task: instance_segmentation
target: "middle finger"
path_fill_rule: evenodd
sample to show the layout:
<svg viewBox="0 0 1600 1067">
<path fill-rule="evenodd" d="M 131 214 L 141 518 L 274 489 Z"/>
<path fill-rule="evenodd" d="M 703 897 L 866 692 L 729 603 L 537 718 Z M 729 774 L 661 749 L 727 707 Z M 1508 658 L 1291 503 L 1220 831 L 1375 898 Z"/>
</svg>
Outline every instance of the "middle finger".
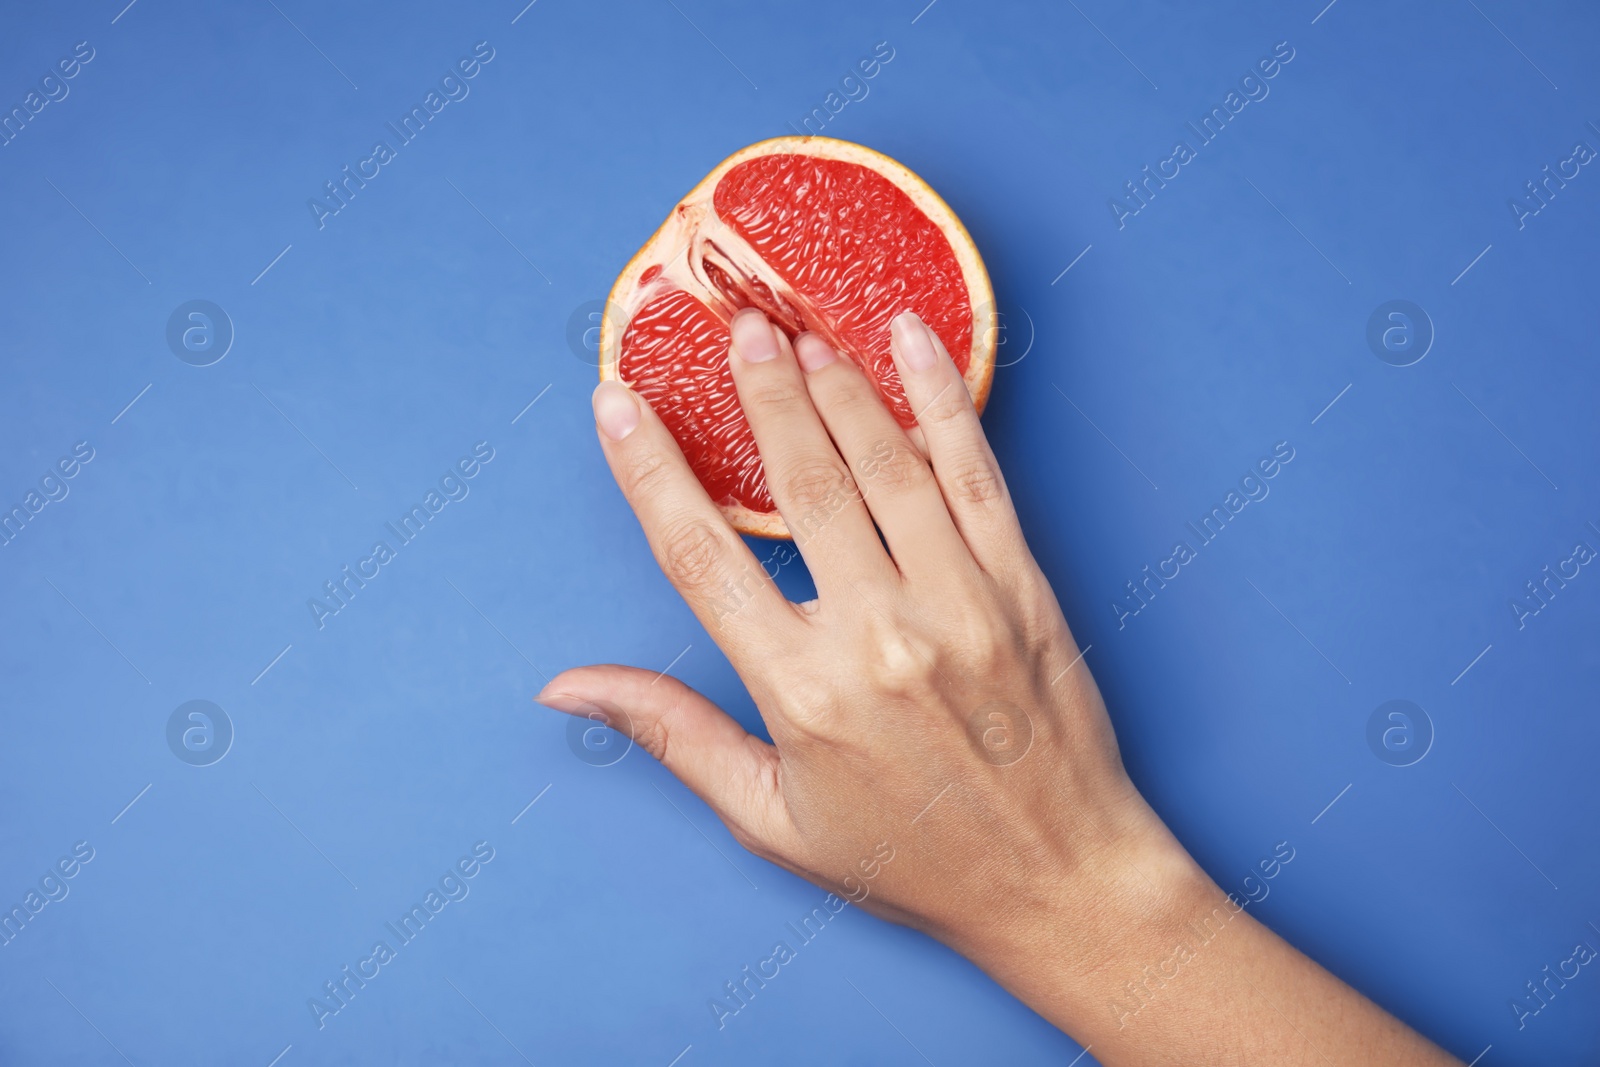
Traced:
<svg viewBox="0 0 1600 1067">
<path fill-rule="evenodd" d="M 827 597 L 829 589 L 849 583 L 886 580 L 895 574 L 848 468 L 836 450 L 813 407 L 798 364 L 787 340 L 757 308 L 738 311 L 731 323 L 732 340 L 730 362 L 739 399 L 759 450 L 770 493 L 813 574 L 820 597 Z"/>
</svg>

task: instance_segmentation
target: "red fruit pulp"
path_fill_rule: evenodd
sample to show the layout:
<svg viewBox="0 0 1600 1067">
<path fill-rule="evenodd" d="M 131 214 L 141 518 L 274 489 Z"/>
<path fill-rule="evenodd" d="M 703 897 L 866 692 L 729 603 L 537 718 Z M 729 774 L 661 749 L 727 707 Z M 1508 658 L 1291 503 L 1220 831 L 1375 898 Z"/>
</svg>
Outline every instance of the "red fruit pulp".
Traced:
<svg viewBox="0 0 1600 1067">
<path fill-rule="evenodd" d="M 672 286 L 651 297 L 629 320 L 620 345 L 619 376 L 645 397 L 677 439 L 695 473 L 717 504 L 738 503 L 761 513 L 774 510 L 753 438 L 740 408 L 727 359 L 730 315 L 744 306 L 760 307 L 791 339 L 804 329 L 816 332 L 864 369 L 903 427 L 914 421 L 891 360 L 889 323 L 900 311 L 913 310 L 937 333 L 963 374 L 970 359 L 973 321 L 969 292 L 948 238 L 903 190 L 871 168 L 849 161 L 794 154 L 773 154 L 750 159 L 730 169 L 715 187 L 711 205 L 716 218 L 700 225 L 708 239 L 689 244 L 695 274 L 707 283 L 703 294 Z M 663 270 L 654 265 L 641 276 L 641 287 L 655 282 Z"/>
</svg>

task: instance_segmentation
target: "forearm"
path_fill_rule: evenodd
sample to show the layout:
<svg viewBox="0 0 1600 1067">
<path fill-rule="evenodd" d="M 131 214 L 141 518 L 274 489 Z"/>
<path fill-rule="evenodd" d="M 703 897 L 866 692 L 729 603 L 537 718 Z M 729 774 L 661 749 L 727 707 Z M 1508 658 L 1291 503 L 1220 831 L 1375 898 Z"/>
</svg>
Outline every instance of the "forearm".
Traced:
<svg viewBox="0 0 1600 1067">
<path fill-rule="evenodd" d="M 949 938 L 1020 999 L 1088 1047 L 1103 1064 L 1372 1064 L 1445 1065 L 1459 1062 L 1403 1025 L 1254 919 L 1212 882 L 1151 813 L 1143 826 L 1133 828 L 1066 878 L 1059 905 Z"/>
</svg>

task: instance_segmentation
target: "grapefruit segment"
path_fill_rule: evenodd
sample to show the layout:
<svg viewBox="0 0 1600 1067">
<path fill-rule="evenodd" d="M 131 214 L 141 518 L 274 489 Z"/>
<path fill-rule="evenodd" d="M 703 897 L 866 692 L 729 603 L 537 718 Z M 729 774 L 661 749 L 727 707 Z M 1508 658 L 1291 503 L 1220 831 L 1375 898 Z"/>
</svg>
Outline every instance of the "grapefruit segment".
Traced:
<svg viewBox="0 0 1600 1067">
<path fill-rule="evenodd" d="M 784 137 L 755 144 L 726 159 L 686 196 L 619 276 L 609 296 L 601 334 L 600 378 L 622 380 L 647 400 L 673 434 L 703 486 L 739 531 L 764 537 L 789 536 L 771 498 L 753 438 L 741 410 L 727 359 L 730 318 L 743 307 L 758 307 L 792 339 L 802 331 L 815 331 L 864 370 L 903 427 L 914 423 L 890 355 L 890 320 L 903 311 L 915 311 L 943 341 L 981 411 L 992 375 L 995 337 L 992 293 L 983 263 L 961 223 L 938 196 L 908 169 L 869 148 L 826 138 Z"/>
</svg>

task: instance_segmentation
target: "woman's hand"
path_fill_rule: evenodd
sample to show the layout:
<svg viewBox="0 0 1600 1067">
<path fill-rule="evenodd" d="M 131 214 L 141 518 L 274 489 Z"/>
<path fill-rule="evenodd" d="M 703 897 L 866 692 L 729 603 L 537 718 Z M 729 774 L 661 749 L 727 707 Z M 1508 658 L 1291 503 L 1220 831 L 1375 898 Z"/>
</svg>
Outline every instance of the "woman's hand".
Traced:
<svg viewBox="0 0 1600 1067">
<path fill-rule="evenodd" d="M 794 346 L 757 311 L 745 310 L 733 319 L 733 376 L 765 465 L 770 490 L 814 576 L 819 599 L 801 607 L 787 601 L 703 492 L 664 425 L 621 384 L 602 384 L 594 402 L 607 459 L 645 528 L 660 564 L 743 677 L 776 743 L 760 743 L 702 697 L 675 681 L 620 667 L 581 668 L 555 678 L 540 699 L 572 712 L 597 704 L 716 810 L 746 848 L 871 909 L 952 940 L 975 918 L 1057 888 L 1095 855 L 1152 820 L 1121 767 L 1105 710 L 1052 593 L 1023 541 L 1007 492 L 959 372 L 919 319 L 907 314 L 895 322 L 893 348 L 928 455 L 901 430 L 861 371 L 814 334 L 801 335 Z"/>
<path fill-rule="evenodd" d="M 1240 1007 L 1249 990 L 1205 996 L 1253 934 L 1277 942 L 1277 964 L 1312 971 L 1314 1003 L 1342 990 L 1347 1003 L 1386 1016 L 1242 915 L 1184 853 L 1127 778 L 1100 694 L 1047 582 L 1031 556 L 963 380 L 935 335 L 910 313 L 893 322 L 893 355 L 918 427 L 904 433 L 857 366 L 811 333 L 790 342 L 757 311 L 746 309 L 734 317 L 731 361 L 739 397 L 761 454 L 769 489 L 814 577 L 819 599 L 797 606 L 784 597 L 701 488 L 666 427 L 640 398 L 618 382 L 603 382 L 593 395 L 601 446 L 664 571 L 739 671 L 767 725 L 774 744 L 756 739 L 710 702 L 678 681 L 618 665 L 574 669 L 554 678 L 537 699 L 559 710 L 596 717 L 629 734 L 712 807 L 746 848 L 878 914 L 925 931 L 967 955 L 1052 1021 L 1094 1045 L 1103 1063 L 1121 1052 L 1144 1063 L 1210 1054 L 1192 1042 L 1196 1022 L 1217 1010 L 1219 1030 L 1257 1021 L 1276 1035 L 1258 1048 L 1277 1062 L 1311 1053 L 1315 1021 L 1294 1003 Z M 1195 921 L 1222 909 L 1231 928 L 1198 950 L 1213 980 L 1144 977 Z"/>
</svg>

